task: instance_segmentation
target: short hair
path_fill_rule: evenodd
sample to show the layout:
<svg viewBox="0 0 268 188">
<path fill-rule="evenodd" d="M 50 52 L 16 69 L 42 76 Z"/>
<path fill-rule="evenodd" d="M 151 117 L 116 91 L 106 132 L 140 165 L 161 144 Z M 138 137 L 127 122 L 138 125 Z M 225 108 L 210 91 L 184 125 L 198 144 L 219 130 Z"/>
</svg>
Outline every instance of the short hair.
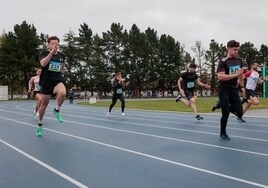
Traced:
<svg viewBox="0 0 268 188">
<path fill-rule="evenodd" d="M 196 64 L 192 63 L 188 66 L 191 68 L 196 68 L 198 66 Z"/>
<path fill-rule="evenodd" d="M 227 44 L 227 48 L 240 47 L 240 46 L 239 42 L 238 42 L 234 40 L 230 40 Z"/>
<path fill-rule="evenodd" d="M 115 77 L 120 76 L 118 75 L 122 75 L 121 72 L 117 72 L 119 73 L 116 73 Z"/>
<path fill-rule="evenodd" d="M 56 36 L 50 36 L 47 40 L 47 41 L 49 44 L 51 40 L 58 40 L 56 41 L 60 42 L 60 39 Z"/>
<path fill-rule="evenodd" d="M 257 60 L 253 60 L 252 62 L 251 60 L 250 66 L 254 65 L 255 63 L 258 64 Z"/>
</svg>

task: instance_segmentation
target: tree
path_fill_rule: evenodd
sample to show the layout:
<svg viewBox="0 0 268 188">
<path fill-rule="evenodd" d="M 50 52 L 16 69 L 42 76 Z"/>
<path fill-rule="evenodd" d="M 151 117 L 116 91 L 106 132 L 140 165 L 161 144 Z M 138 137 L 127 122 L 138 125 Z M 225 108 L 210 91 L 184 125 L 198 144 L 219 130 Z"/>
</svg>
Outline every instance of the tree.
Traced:
<svg viewBox="0 0 268 188">
<path fill-rule="evenodd" d="M 265 65 L 268 66 L 268 46 L 263 44 L 262 44 L 259 51 L 258 56 L 258 58 L 257 58 L 261 65 Z"/>
<path fill-rule="evenodd" d="M 166 90 L 173 95 L 173 92 L 174 88 L 177 88 L 177 81 L 180 74 L 180 67 L 182 66 L 184 49 L 181 47 L 179 42 L 176 42 L 174 38 L 168 35 L 169 36 L 163 35 L 161 35 L 160 40 L 159 55 L 160 61 L 158 71 L 159 77 L 160 75 L 159 82 L 159 86 L 164 90 Z"/>
<path fill-rule="evenodd" d="M 222 56 L 223 58 L 221 48 L 219 44 L 213 39 L 212 39 L 209 45 L 209 50 L 207 50 L 205 54 L 206 64 L 209 68 L 209 72 L 211 73 L 210 86 L 211 84 L 211 90 L 214 95 L 216 87 L 217 80 L 216 73 L 216 69 L 217 63 Z"/>
<path fill-rule="evenodd" d="M 75 85 L 79 85 L 80 84 L 76 81 L 80 80 L 79 78 L 81 75 L 79 73 L 82 68 L 81 69 L 81 65 L 79 62 L 79 56 L 78 58 L 79 50 L 78 45 L 77 38 L 74 32 L 72 31 L 70 31 L 64 35 L 64 39 L 63 40 L 65 44 L 62 47 L 63 53 L 65 54 L 67 58 L 67 62 L 65 65 L 65 67 L 66 71 L 64 75 L 66 82 L 66 84 L 67 88 L 71 88 Z"/>
<path fill-rule="evenodd" d="M 78 41 L 79 51 L 79 61 L 81 64 L 79 72 L 80 80 L 79 78 L 78 82 L 82 89 L 87 91 L 87 87 L 91 91 L 91 95 L 93 95 L 94 90 L 93 69 L 92 55 L 93 51 L 93 33 L 92 31 L 86 23 L 80 24 Z"/>
<path fill-rule="evenodd" d="M 198 40 L 195 42 L 195 46 L 191 48 L 197 58 L 198 63 L 199 73 L 201 76 L 204 66 L 203 68 L 204 63 L 202 63 L 202 61 L 204 58 L 206 50 L 205 49 L 202 45 L 202 42 Z"/>
<path fill-rule="evenodd" d="M 242 44 L 239 51 L 239 55 L 243 60 L 244 61 L 245 61 L 249 71 L 250 68 L 250 64 L 253 60 L 257 58 L 258 54 L 258 50 L 253 46 L 255 45 L 249 42 L 245 42 L 247 43 Z"/>
</svg>

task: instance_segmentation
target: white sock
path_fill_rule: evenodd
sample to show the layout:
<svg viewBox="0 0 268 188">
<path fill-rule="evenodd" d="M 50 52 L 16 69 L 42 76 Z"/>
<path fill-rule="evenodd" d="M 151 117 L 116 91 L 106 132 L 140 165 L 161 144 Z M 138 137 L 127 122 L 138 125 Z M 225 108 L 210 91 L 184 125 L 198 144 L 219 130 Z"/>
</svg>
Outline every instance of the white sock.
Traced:
<svg viewBox="0 0 268 188">
<path fill-rule="evenodd" d="M 56 110 L 60 110 L 60 106 L 58 105 L 56 105 Z"/>
</svg>

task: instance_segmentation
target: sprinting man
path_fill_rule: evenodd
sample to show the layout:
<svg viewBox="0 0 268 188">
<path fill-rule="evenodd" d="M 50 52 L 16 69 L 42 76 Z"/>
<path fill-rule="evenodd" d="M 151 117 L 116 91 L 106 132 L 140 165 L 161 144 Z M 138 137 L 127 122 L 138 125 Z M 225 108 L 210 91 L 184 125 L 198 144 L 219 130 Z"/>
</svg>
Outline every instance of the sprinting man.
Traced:
<svg viewBox="0 0 268 188">
<path fill-rule="evenodd" d="M 241 89 L 242 93 L 245 94 L 244 82 L 243 75 L 244 69 L 242 60 L 238 57 L 238 53 L 240 45 L 238 41 L 232 40 L 227 43 L 227 56 L 219 61 L 217 69 L 217 76 L 219 81 L 218 84 L 219 99 L 221 106 L 222 116 L 220 121 L 221 127 L 220 134 L 220 138 L 224 140 L 231 140 L 227 133 L 226 129 L 230 111 L 234 112 L 238 118 L 242 118 L 243 113 L 242 104 L 239 95 L 239 91 L 237 81 L 238 79 Z"/>
<path fill-rule="evenodd" d="M 257 105 L 259 104 L 259 100 L 258 99 L 255 91 L 257 84 L 261 84 L 265 81 L 268 81 L 268 76 L 265 77 L 264 80 L 261 79 L 259 74 L 258 71 L 259 68 L 258 63 L 256 60 L 253 60 L 250 65 L 251 67 L 251 69 L 244 74 L 244 76 L 246 79 L 246 98 L 243 98 L 242 103 L 246 103 L 245 104 L 243 107 L 243 113 L 245 114 L 247 110 L 252 106 L 250 105 Z"/>
<path fill-rule="evenodd" d="M 28 93 L 31 93 L 32 91 L 32 86 L 34 86 L 34 91 L 33 89 L 34 95 L 34 96 L 36 99 L 36 104 L 33 116 L 37 115 L 38 117 L 39 113 L 38 110 L 40 106 L 41 101 L 40 88 L 39 82 L 42 69 L 40 67 L 36 72 L 36 76 L 31 77 L 31 79 L 30 79 L 28 84 L 29 90 L 28 88 Z"/>
<path fill-rule="evenodd" d="M 62 74 L 64 70 L 64 66 L 66 58 L 64 54 L 58 52 L 60 39 L 56 36 L 52 36 L 47 39 L 48 45 L 48 49 L 41 52 L 39 56 L 40 62 L 42 68 L 42 72 L 40 77 L 41 93 L 41 104 L 39 110 L 39 121 L 37 131 L 37 136 L 42 136 L 42 128 L 43 122 L 42 122 L 45 112 L 50 100 L 52 94 L 56 94 L 56 107 L 53 112 L 55 116 L 59 121 L 59 122 L 63 122 L 63 119 L 59 112 L 60 112 L 60 108 L 64 101 L 66 94 L 66 89 L 63 83 Z"/>
<path fill-rule="evenodd" d="M 207 89 L 210 89 L 210 86 L 207 84 L 202 83 L 199 79 L 196 73 L 196 64 L 192 63 L 189 66 L 187 71 L 182 74 L 177 83 L 178 83 L 179 93 L 180 91 L 180 93 L 176 99 L 176 102 L 181 101 L 187 106 L 192 108 L 195 114 L 197 120 L 200 120 L 204 118 L 197 113 L 197 109 L 194 96 L 194 92 L 196 84 L 201 86 Z M 184 91 L 182 88 L 182 81 L 184 84 Z"/>
<path fill-rule="evenodd" d="M 121 111 L 123 118 L 125 115 L 124 111 L 125 107 L 125 101 L 123 93 L 123 81 L 121 72 L 117 72 L 115 76 L 113 82 L 113 88 L 114 92 L 113 90 L 112 102 L 109 108 L 109 110 L 107 114 L 107 116 L 110 116 L 112 108 L 113 108 L 119 98 L 120 102 L 121 100 Z M 127 82 L 126 85 L 127 85 L 131 82 Z"/>
<path fill-rule="evenodd" d="M 216 109 L 220 109 L 221 107 L 220 101 L 219 100 L 215 102 L 217 103 L 212 107 L 212 111 L 215 111 Z M 237 117 L 237 120 L 242 123 L 243 123 L 247 122 L 241 117 L 239 117 L 241 118 Z M 236 111 L 235 113 L 234 109 L 230 109 L 230 112 L 234 114 L 236 116 L 237 116 Z M 239 80 L 237 83 L 237 87 L 239 87 L 240 83 L 239 85 Z M 243 105 L 243 101 L 246 102 L 243 100 L 247 100 L 244 98 L 243 99 L 241 102 Z"/>
</svg>

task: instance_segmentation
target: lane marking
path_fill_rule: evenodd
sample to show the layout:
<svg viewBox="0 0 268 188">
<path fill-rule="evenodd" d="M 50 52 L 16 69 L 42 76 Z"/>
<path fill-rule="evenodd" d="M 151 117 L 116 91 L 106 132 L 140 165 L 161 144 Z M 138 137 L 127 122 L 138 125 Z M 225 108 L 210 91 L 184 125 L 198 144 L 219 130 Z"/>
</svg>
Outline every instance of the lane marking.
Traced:
<svg viewBox="0 0 268 188">
<path fill-rule="evenodd" d="M 199 145 L 216 148 L 228 150 L 233 151 L 246 153 L 251 154 L 258 155 L 266 157 L 268 156 L 268 154 L 264 153 L 251 151 L 234 148 L 227 147 L 210 144 L 199 142 L 192 141 L 174 138 L 167 137 L 156 135 L 145 133 L 138 132 L 120 129 L 107 127 L 103 126 L 96 125 L 84 123 L 65 120 L 65 122 L 69 122 L 70 123 L 75 124 L 92 127 L 98 128 L 115 131 L 128 133 L 133 134 L 141 135 L 143 136 L 147 136 L 155 138 L 159 138 L 161 139 L 174 141 L 186 143 Z M 19 121 L 18 121 L 3 117 L 0 117 L 0 118 L 15 122 L 19 123 L 23 123 Z M 54 120 L 57 121 L 53 118 L 51 118 L 47 117 L 46 119 Z M 29 115 L 29 114 L 19 113 L 21 114 L 30 116 Z M 212 133 L 211 133 L 211 135 L 217 135 Z"/>
<path fill-rule="evenodd" d="M 65 174 L 56 169 L 49 165 L 43 162 L 27 153 L 14 146 L 7 142 L 1 139 L 0 138 L 0 142 L 5 145 L 19 153 L 31 160 L 47 169 L 52 172 L 66 180 L 75 185 L 78 187 L 83 188 L 87 188 L 89 187 L 85 185 L 76 180 Z"/>
<path fill-rule="evenodd" d="M 128 122 L 124 122 L 124 124 L 136 125 L 138 126 L 147 127 L 163 129 L 172 130 L 188 132 L 200 134 L 215 135 L 219 136 L 219 134 L 215 133 L 207 132 L 203 131 L 199 131 L 187 129 L 177 128 L 161 126 L 144 124 L 138 123 Z M 107 120 L 96 118 L 91 118 L 84 116 L 80 116 L 64 115 L 66 116 L 73 117 L 77 118 L 78 117 L 86 119 L 92 119 L 104 121 L 110 122 L 112 121 L 115 122 L 122 123 L 122 121 L 112 120 L 110 121 L 110 120 L 107 119 Z M 264 142 L 268 142 L 268 140 L 266 139 L 252 138 L 248 137 L 238 136 L 232 135 L 232 137 L 237 138 L 248 140 L 251 140 Z M 27 115 L 29 114 L 26 114 L 18 112 L 12 112 L 15 113 L 22 114 Z M 9 111 L 4 110 L 2 111 L 10 112 L 12 111 Z M 26 110 L 22 109 L 22 110 L 27 111 L 29 110 Z M 51 113 L 52 114 L 51 112 L 47 112 L 47 113 Z M 266 131 L 261 131 L 264 132 Z M 192 125 L 191 123 L 190 125 Z"/>
<path fill-rule="evenodd" d="M 216 172 L 193 166 L 182 163 L 177 162 L 170 160 L 158 157 L 148 154 L 124 148 L 101 142 L 93 140 L 78 136 L 50 129 L 46 128 L 42 128 L 48 131 L 52 132 L 66 136 L 93 143 L 99 145 L 104 146 L 118 150 L 130 153 L 148 158 L 164 162 L 178 166 L 184 167 L 189 169 L 201 172 L 220 177 L 227 179 L 232 180 L 246 184 L 252 185 L 257 187 L 266 188 L 268 187 L 268 185 L 266 185 L 251 181 L 244 179 L 239 178 Z M 0 117 L 0 118 L 16 122 L 20 124 L 23 124 L 28 126 L 35 127 L 34 125 L 18 121 L 13 120 L 6 118 Z"/>
</svg>

